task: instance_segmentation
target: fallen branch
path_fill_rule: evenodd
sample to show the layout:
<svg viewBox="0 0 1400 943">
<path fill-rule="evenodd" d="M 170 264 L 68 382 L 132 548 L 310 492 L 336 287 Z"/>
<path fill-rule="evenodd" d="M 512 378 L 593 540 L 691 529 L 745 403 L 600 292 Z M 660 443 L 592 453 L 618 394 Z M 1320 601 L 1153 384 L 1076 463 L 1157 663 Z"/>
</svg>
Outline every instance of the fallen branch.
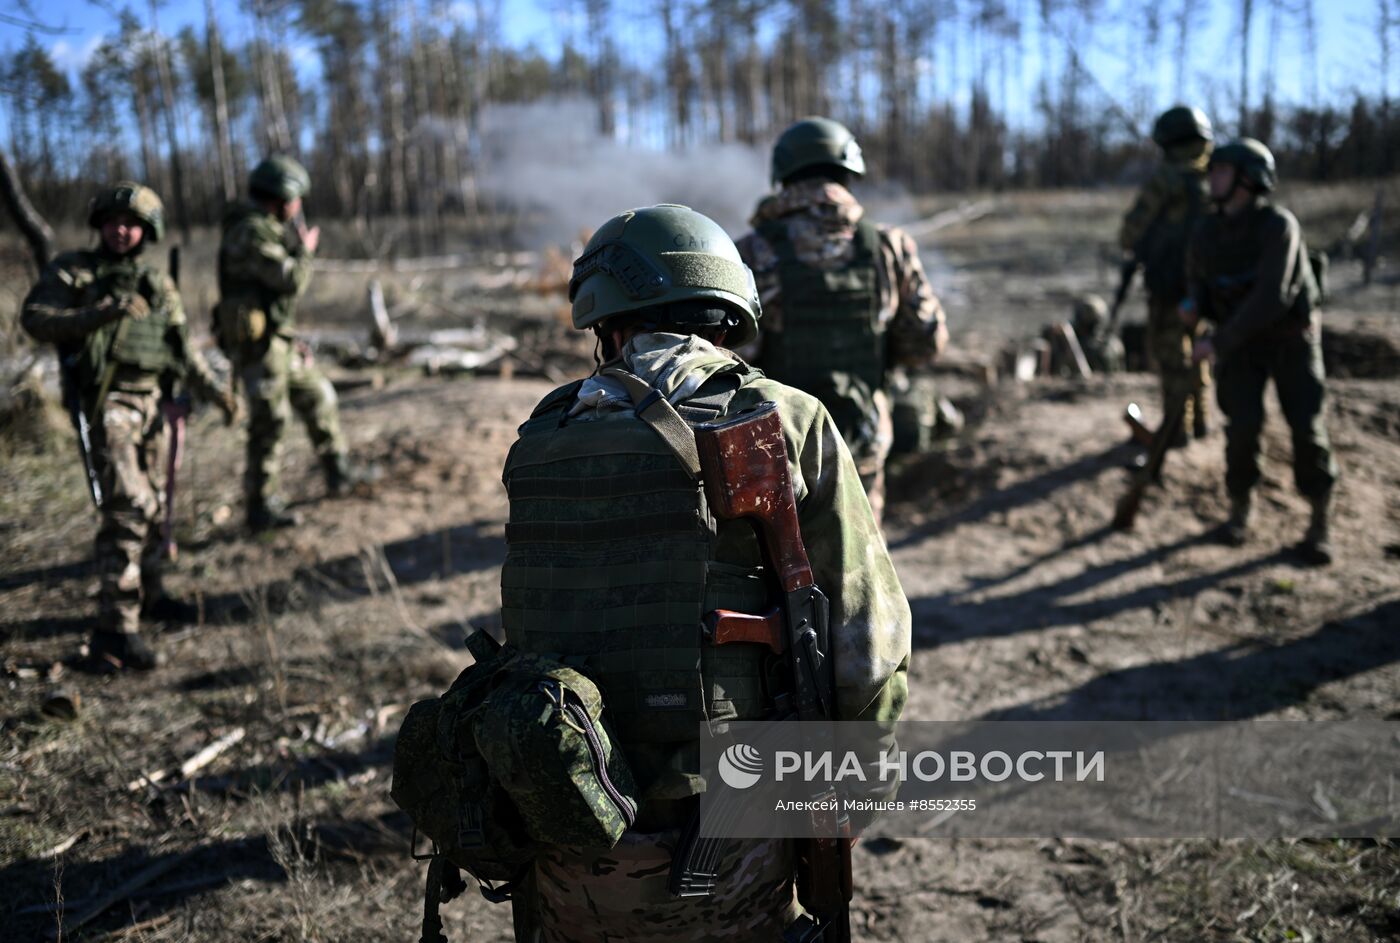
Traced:
<svg viewBox="0 0 1400 943">
<path fill-rule="evenodd" d="M 974 221 L 991 214 L 997 209 L 997 203 L 992 200 L 982 200 L 970 203 L 964 203 L 952 209 L 941 212 L 935 215 L 899 228 L 909 236 L 916 239 L 928 236 L 949 227 Z"/>
<path fill-rule="evenodd" d="M 243 740 L 246 734 L 245 728 L 238 727 L 202 749 L 178 766 L 178 778 L 186 779 L 207 765 L 230 748 Z M 169 776 L 169 771 L 165 769 L 145 773 L 128 783 L 126 788 L 128 792 L 135 792 L 147 785 L 155 785 Z"/>
<path fill-rule="evenodd" d="M 56 858 L 69 850 L 82 838 L 87 834 L 86 830 L 80 830 L 69 837 L 50 848 L 40 852 L 36 857 L 39 860 L 50 860 Z"/>
</svg>

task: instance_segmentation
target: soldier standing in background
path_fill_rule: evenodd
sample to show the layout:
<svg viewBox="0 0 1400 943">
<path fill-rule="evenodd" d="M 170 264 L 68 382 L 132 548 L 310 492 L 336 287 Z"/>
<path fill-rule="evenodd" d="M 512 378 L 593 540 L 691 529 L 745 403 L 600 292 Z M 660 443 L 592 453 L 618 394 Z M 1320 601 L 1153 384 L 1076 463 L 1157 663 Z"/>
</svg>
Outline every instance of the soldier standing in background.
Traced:
<svg viewBox="0 0 1400 943">
<path fill-rule="evenodd" d="M 1196 221 L 1206 213 L 1210 202 L 1204 173 L 1213 148 L 1213 131 L 1210 121 L 1201 110 L 1178 105 L 1161 114 L 1153 126 L 1153 140 L 1161 149 L 1164 157 L 1122 221 L 1119 238 L 1121 249 L 1142 264 L 1148 297 L 1148 344 L 1161 378 L 1163 416 L 1168 415 L 1185 400 L 1187 410 L 1173 447 L 1185 447 L 1189 428 L 1198 439 L 1208 432 L 1207 394 L 1209 375 L 1207 367 L 1191 362 L 1193 332 L 1178 318 L 1178 305 L 1187 294 L 1186 273 L 1186 247 Z"/>
<path fill-rule="evenodd" d="M 191 347 L 182 303 L 171 278 L 141 261 L 142 250 L 162 239 L 164 226 L 162 202 L 150 188 L 125 180 L 101 192 L 92 202 L 88 223 L 101 234 L 98 248 L 61 254 L 50 263 L 24 301 L 20 323 L 35 339 L 56 344 L 64 369 L 65 392 L 80 424 L 89 431 L 92 492 L 101 514 L 95 552 L 100 582 L 97 623 L 89 644 L 90 659 L 97 668 L 149 670 L 158 664 L 156 653 L 140 634 L 141 618 L 169 621 L 193 620 L 195 608 L 164 596 L 160 576 L 161 520 L 164 491 L 166 432 L 160 405 L 163 385 L 183 379 L 196 394 L 217 404 L 230 423 L 236 414 L 237 400 L 217 384 L 200 354 Z"/>
<path fill-rule="evenodd" d="M 502 616 L 506 640 L 526 651 L 582 659 L 603 692 L 604 708 L 635 776 L 640 805 L 635 824 L 610 852 L 544 845 L 533 866 L 534 892 L 516 897 L 516 940 L 549 943 L 681 943 L 705 940 L 777 940 L 796 915 L 790 845 L 780 840 L 735 842 L 716 865 L 717 888 L 710 898 L 675 898 L 667 887 L 680 830 L 694 814 L 703 785 L 697 763 L 700 724 L 768 717 L 774 708 L 764 645 L 709 645 L 700 626 L 707 610 L 761 611 L 768 597 L 759 547 L 747 522 L 716 520 L 678 455 L 675 427 L 658 432 L 657 399 L 677 424 L 724 419 L 768 401 L 778 404 L 800 524 L 816 582 L 830 596 L 830 632 L 837 719 L 894 724 L 906 701 L 911 615 L 849 452 L 826 409 L 814 397 L 765 377 L 728 350 L 756 337 L 760 312 L 754 282 L 730 239 L 714 221 L 682 206 L 656 206 L 624 213 L 601 225 L 575 264 L 569 290 L 575 328 L 595 331 L 606 362 L 598 373 L 546 395 L 520 429 L 503 474 L 511 506 L 502 579 Z"/>
<path fill-rule="evenodd" d="M 249 175 L 249 202 L 234 205 L 225 216 L 218 265 L 220 300 L 215 312 L 215 333 L 244 387 L 250 411 L 245 479 L 247 523 L 255 531 L 296 525 L 297 517 L 289 512 L 279 489 L 281 448 L 293 410 L 304 423 L 321 464 L 329 494 L 342 496 L 361 478 L 350 466 L 333 385 L 313 363 L 310 348 L 296 337 L 296 305 L 309 280 L 320 235 L 319 227 L 307 228 L 301 215 L 302 199 L 311 187 L 308 172 L 293 158 L 278 155 L 262 160 Z"/>
<path fill-rule="evenodd" d="M 890 402 L 885 387 L 891 366 L 924 366 L 940 353 L 948 342 L 944 313 L 925 276 L 914 240 L 899 229 L 874 225 L 847 187 L 866 172 L 863 156 L 853 134 L 841 124 L 825 118 L 807 118 L 791 126 L 777 139 L 772 158 L 772 181 L 782 189 L 761 201 L 751 221 L 754 230 L 738 242 L 739 251 L 756 276 L 766 324 L 753 362 L 771 378 L 814 395 L 827 407 L 855 460 L 878 523 L 884 503 L 884 467 L 893 439 Z"/>
<path fill-rule="evenodd" d="M 1294 483 L 1311 504 L 1310 525 L 1297 549 L 1308 563 L 1325 566 L 1333 560 L 1329 536 L 1329 506 L 1337 471 L 1325 424 L 1325 384 L 1319 317 L 1323 292 L 1296 217 L 1269 199 L 1278 181 L 1273 155 L 1262 143 L 1246 137 L 1216 150 L 1209 165 L 1210 194 L 1219 211 L 1203 219 L 1192 239 L 1188 256 L 1191 294 L 1182 307 L 1182 320 L 1194 326 L 1201 318 L 1215 326 L 1212 333 L 1195 342 L 1195 362 L 1214 362 L 1219 404 L 1226 417 L 1226 483 L 1231 505 L 1230 517 L 1219 535 L 1232 546 L 1247 542 L 1252 489 L 1260 477 L 1258 454 L 1264 416 L 1264 389 L 1272 377 L 1282 411 L 1292 431 Z"/>
</svg>

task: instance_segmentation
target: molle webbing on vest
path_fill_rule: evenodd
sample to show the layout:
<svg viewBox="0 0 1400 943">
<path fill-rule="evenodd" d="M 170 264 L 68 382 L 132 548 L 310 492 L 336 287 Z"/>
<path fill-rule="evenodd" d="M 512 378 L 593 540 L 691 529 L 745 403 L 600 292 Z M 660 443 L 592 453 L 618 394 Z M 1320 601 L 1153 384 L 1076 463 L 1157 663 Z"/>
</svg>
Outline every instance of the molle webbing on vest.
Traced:
<svg viewBox="0 0 1400 943">
<path fill-rule="evenodd" d="M 758 568 L 714 560 L 715 524 L 706 507 L 700 484 L 687 474 L 664 439 L 635 416 L 558 424 L 570 402 L 561 396 L 526 423 L 508 461 L 505 475 L 511 510 L 507 531 L 508 555 L 502 571 L 502 613 L 507 639 L 527 651 L 584 659 L 587 673 L 600 684 L 606 711 L 623 744 L 682 744 L 695 741 L 702 722 L 761 716 L 767 707 L 763 687 L 763 649 L 743 645 L 717 649 L 703 641 L 703 614 L 718 607 L 760 610 L 768 594 Z"/>
<path fill-rule="evenodd" d="M 762 359 L 764 372 L 775 380 L 811 391 L 829 386 L 833 374 L 847 374 L 863 381 L 871 390 L 884 386 L 885 360 L 885 336 L 879 321 L 878 249 L 880 236 L 876 225 L 863 220 L 855 226 L 852 255 L 845 267 L 828 271 L 800 261 L 784 221 L 780 219 L 761 226 L 759 232 L 777 254 L 783 321 L 783 331 L 765 335 Z"/>
<path fill-rule="evenodd" d="M 127 263 L 100 272 L 98 284 L 109 284 L 119 297 L 140 294 L 150 303 L 150 312 L 141 320 L 129 319 L 113 334 L 113 343 L 107 357 L 110 362 L 142 372 L 159 373 L 173 366 L 172 352 L 168 342 L 170 315 L 162 297 L 155 290 L 157 276 L 155 271 L 144 266 Z"/>
<path fill-rule="evenodd" d="M 141 320 L 133 320 L 117 336 L 109 358 L 118 364 L 145 372 L 156 373 L 164 371 L 174 364 L 167 335 L 169 330 L 169 316 L 167 311 L 153 306 L 149 314 Z"/>
</svg>

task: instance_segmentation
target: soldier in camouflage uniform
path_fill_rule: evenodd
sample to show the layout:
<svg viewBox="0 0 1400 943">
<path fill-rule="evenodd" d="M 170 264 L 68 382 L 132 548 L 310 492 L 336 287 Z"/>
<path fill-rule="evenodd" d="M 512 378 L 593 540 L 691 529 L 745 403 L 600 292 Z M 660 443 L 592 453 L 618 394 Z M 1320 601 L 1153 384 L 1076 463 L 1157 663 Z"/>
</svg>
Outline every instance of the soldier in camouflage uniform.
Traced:
<svg viewBox="0 0 1400 943">
<path fill-rule="evenodd" d="M 310 349 L 296 337 L 296 305 L 309 280 L 320 228 L 307 229 L 301 221 L 301 200 L 310 187 L 309 175 L 299 163 L 286 156 L 272 156 L 258 164 L 249 177 L 249 202 L 234 205 L 225 216 L 218 265 L 220 301 L 215 313 L 215 325 L 221 348 L 229 356 L 244 387 L 250 412 L 245 476 L 246 512 L 249 526 L 254 531 L 295 525 L 297 518 L 289 512 L 279 490 L 280 452 L 292 411 L 303 421 L 322 466 L 329 494 L 346 494 L 360 476 L 350 466 L 333 386 L 312 361 Z"/>
<path fill-rule="evenodd" d="M 99 247 L 60 254 L 46 268 L 24 302 L 20 323 L 36 340 L 55 343 L 64 366 L 65 394 L 76 399 L 91 428 L 91 458 L 100 492 L 100 525 L 95 543 L 100 581 L 98 620 L 88 648 L 96 667 L 147 670 L 158 664 L 155 653 L 139 633 L 142 615 L 158 619 L 188 618 L 191 608 L 163 596 L 159 572 L 165 469 L 166 426 L 160 409 L 162 386 L 182 379 L 195 393 L 216 403 L 230 422 L 236 413 L 236 399 L 219 388 L 200 354 L 190 345 L 183 306 L 171 278 L 144 263 L 140 253 L 163 236 L 163 209 L 157 194 L 140 184 L 123 181 L 101 192 L 92 203 L 88 223 L 100 232 Z"/>
<path fill-rule="evenodd" d="M 1123 370 L 1125 355 L 1122 341 L 1116 334 L 1108 330 L 1109 308 L 1100 295 L 1086 294 L 1075 300 L 1071 325 L 1080 344 L 1090 368 L 1097 373 L 1112 374 Z"/>
<path fill-rule="evenodd" d="M 716 522 L 684 464 L 648 418 L 661 397 L 687 422 L 717 419 L 770 400 L 779 405 L 802 531 L 817 582 L 829 594 L 838 719 L 895 722 L 906 699 L 911 615 L 849 451 L 827 410 L 817 398 L 763 376 L 729 350 L 755 338 L 760 309 L 753 281 L 729 237 L 713 221 L 684 207 L 660 206 L 625 213 L 602 225 L 577 260 L 570 286 L 574 326 L 595 331 L 607 361 L 596 374 L 545 396 L 521 429 L 503 472 L 511 506 L 502 583 L 503 624 L 508 641 L 527 650 L 583 660 L 602 691 L 605 712 L 635 776 L 641 801 L 637 823 L 610 852 L 546 845 L 535 862 L 533 887 L 516 900 L 516 938 L 550 942 L 776 940 L 796 914 L 790 846 L 782 841 L 736 842 L 720 865 L 715 897 L 676 899 L 668 892 L 668 871 L 681 826 L 690 819 L 703 785 L 698 767 L 698 729 L 702 722 L 763 718 L 770 711 L 763 645 L 707 645 L 701 632 L 704 613 L 718 608 L 761 612 L 769 595 L 753 531 L 744 522 Z"/>
<path fill-rule="evenodd" d="M 948 341 L 943 310 L 927 281 L 914 240 L 898 229 L 873 224 L 847 187 L 866 172 L 862 153 L 851 132 L 835 121 L 811 117 L 789 127 L 776 142 L 772 160 L 772 180 L 782 188 L 762 201 L 751 219 L 753 231 L 738 242 L 739 251 L 757 279 L 766 321 L 758 352 L 744 351 L 769 377 L 815 395 L 830 412 L 855 459 L 878 523 L 884 505 L 884 465 L 894 439 L 886 384 L 890 367 L 925 365 L 940 353 Z"/>
<path fill-rule="evenodd" d="M 1251 493 L 1260 476 L 1258 453 L 1264 417 L 1263 391 L 1272 377 L 1293 441 L 1293 470 L 1297 488 L 1311 503 L 1311 522 L 1298 550 L 1309 564 L 1330 564 L 1329 505 L 1337 470 L 1325 424 L 1325 383 L 1319 320 L 1322 291 L 1297 219 L 1269 198 L 1278 180 L 1272 153 L 1260 142 L 1246 138 L 1216 150 L 1209 167 L 1210 193 L 1219 210 L 1201 221 L 1191 239 L 1188 264 L 1192 293 L 1183 305 L 1182 318 L 1191 325 L 1202 319 L 1215 326 L 1213 332 L 1196 342 L 1194 354 L 1197 363 L 1214 362 L 1219 406 L 1226 417 L 1226 483 L 1231 503 L 1231 515 L 1219 534 L 1226 543 L 1239 546 L 1247 540 Z"/>
<path fill-rule="evenodd" d="M 1148 296 L 1148 345 L 1161 377 L 1164 416 L 1185 399 L 1187 411 L 1175 447 L 1185 446 L 1189 429 L 1200 439 L 1208 432 L 1207 392 L 1210 371 L 1191 361 L 1192 332 L 1178 318 L 1178 306 L 1187 293 L 1185 270 L 1186 248 L 1194 224 L 1208 209 L 1209 201 L 1204 173 L 1213 147 L 1213 131 L 1209 119 L 1199 110 L 1178 105 L 1162 114 L 1154 124 L 1153 141 L 1162 149 L 1164 157 L 1124 218 L 1119 234 L 1120 247 L 1142 264 Z"/>
</svg>

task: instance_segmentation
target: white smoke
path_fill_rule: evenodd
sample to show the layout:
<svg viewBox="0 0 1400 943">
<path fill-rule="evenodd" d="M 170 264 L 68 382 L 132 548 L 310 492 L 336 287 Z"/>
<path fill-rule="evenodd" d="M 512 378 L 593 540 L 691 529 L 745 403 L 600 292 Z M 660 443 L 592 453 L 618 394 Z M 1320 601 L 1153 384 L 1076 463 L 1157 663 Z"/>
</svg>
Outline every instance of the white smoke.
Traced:
<svg viewBox="0 0 1400 943">
<path fill-rule="evenodd" d="M 479 139 L 480 155 L 478 184 L 483 194 L 526 212 L 524 239 L 533 246 L 568 244 L 621 211 L 659 203 L 680 203 L 707 215 L 736 237 L 747 229 L 747 219 L 759 199 L 768 192 L 768 153 L 742 144 L 712 144 L 681 153 L 632 147 L 598 133 L 596 106 L 582 99 L 565 99 L 517 105 L 494 105 L 483 112 Z"/>
</svg>

